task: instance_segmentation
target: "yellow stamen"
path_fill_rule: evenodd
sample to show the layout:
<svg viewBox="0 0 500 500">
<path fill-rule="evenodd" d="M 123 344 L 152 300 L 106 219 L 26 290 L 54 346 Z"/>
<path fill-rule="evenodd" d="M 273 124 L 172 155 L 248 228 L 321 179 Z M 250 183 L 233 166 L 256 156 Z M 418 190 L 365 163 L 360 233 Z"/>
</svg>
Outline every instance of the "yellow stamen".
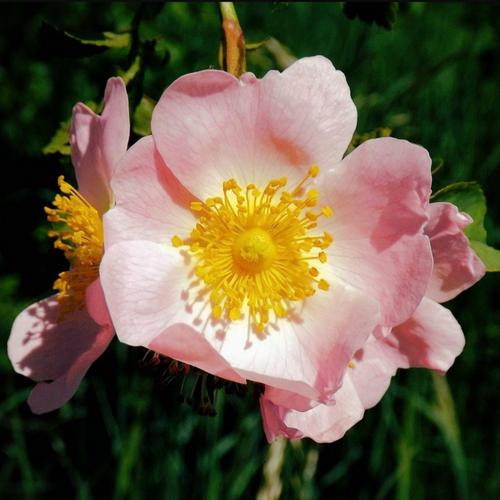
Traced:
<svg viewBox="0 0 500 500">
<path fill-rule="evenodd" d="M 317 226 L 316 220 L 321 216 L 332 217 L 333 211 L 327 205 L 318 213 L 307 210 L 318 203 L 319 192 L 313 187 L 305 194 L 301 189 L 308 179 L 318 176 L 319 168 L 314 164 L 304 178 L 291 192 L 282 191 L 288 182 L 285 177 L 271 180 L 264 189 L 258 189 L 253 183 L 242 189 L 233 178 L 223 182 L 223 197 L 208 198 L 205 203 L 194 201 L 189 207 L 201 215 L 189 238 L 183 239 L 176 235 L 171 239 L 174 247 L 187 247 L 196 257 L 195 274 L 206 286 L 199 293 L 212 303 L 212 316 L 217 319 L 224 316 L 232 322 L 240 319 L 246 305 L 251 320 L 260 333 L 265 329 L 272 311 L 277 318 L 285 317 L 293 302 L 303 300 L 313 295 L 317 289 L 327 291 L 330 285 L 323 279 L 318 279 L 320 272 L 317 266 L 327 262 L 325 251 L 333 241 L 333 237 L 328 233 L 312 236 L 308 233 Z M 316 261 L 317 267 L 308 265 L 310 261 Z"/>
<path fill-rule="evenodd" d="M 60 176 L 58 182 L 61 192 L 67 196 L 57 194 L 53 202 L 54 208 L 45 207 L 48 221 L 53 224 L 54 229 L 48 231 L 49 236 L 57 238 L 53 247 L 63 250 L 65 257 L 70 263 L 70 269 L 59 274 L 59 278 L 54 283 L 54 289 L 59 290 L 58 297 L 60 305 L 60 312 L 59 321 L 63 320 L 70 313 L 85 306 L 85 293 L 87 288 L 98 276 L 103 247 L 103 230 L 102 221 L 96 209 L 75 189 Z"/>
</svg>

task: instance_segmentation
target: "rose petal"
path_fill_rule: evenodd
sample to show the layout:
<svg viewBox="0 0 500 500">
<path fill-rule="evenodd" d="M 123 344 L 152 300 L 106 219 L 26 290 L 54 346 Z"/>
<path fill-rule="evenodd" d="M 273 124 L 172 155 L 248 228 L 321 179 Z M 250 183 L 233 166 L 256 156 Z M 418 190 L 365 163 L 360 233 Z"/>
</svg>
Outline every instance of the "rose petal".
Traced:
<svg viewBox="0 0 500 500">
<path fill-rule="evenodd" d="M 381 325 L 390 327 L 405 321 L 417 307 L 425 292 L 432 268 L 432 257 L 428 238 L 423 235 L 423 228 L 428 219 L 426 211 L 431 179 L 430 172 L 430 159 L 426 150 L 405 141 L 388 138 L 382 138 L 365 142 L 344 159 L 339 167 L 324 174 L 320 187 L 322 200 L 333 209 L 334 216 L 325 220 L 320 227 L 332 232 L 334 241 L 326 251 L 335 277 L 362 290 L 376 299 L 381 305 Z"/>
<path fill-rule="evenodd" d="M 342 387 L 335 395 L 335 405 L 308 405 L 304 399 L 274 388 L 266 388 L 266 392 L 261 398 L 261 407 L 266 435 L 270 443 L 280 434 L 292 439 L 309 437 L 319 442 L 331 442 L 342 437 L 346 430 L 362 418 L 363 410 L 373 407 L 381 400 L 398 368 L 421 367 L 429 368 L 442 373 L 446 372 L 463 349 L 464 339 L 460 326 L 449 311 L 430 299 L 424 298 L 416 312 L 407 322 L 394 328 L 391 334 L 378 340 L 371 340 L 356 353 L 344 377 Z"/>
<path fill-rule="evenodd" d="M 32 392 L 28 401 L 33 412 L 44 413 L 58 408 L 66 403 L 73 395 L 91 364 L 104 352 L 114 335 L 114 331 L 111 325 L 100 326 L 92 320 L 86 310 L 78 311 L 73 315 L 58 323 L 59 304 L 55 295 L 28 307 L 15 320 L 8 343 L 8 354 L 16 372 L 38 381 L 54 380 L 50 383 L 40 382 Z"/>
<path fill-rule="evenodd" d="M 207 340 L 187 322 L 197 322 L 196 316 L 190 314 L 184 295 L 189 293 L 189 283 L 186 282 L 184 258 L 170 248 L 146 241 L 132 242 L 115 244 L 105 253 L 101 266 L 101 277 L 109 310 L 121 342 L 131 345 L 147 347 L 179 361 L 185 362 L 215 375 L 240 383 L 245 383 L 245 378 L 235 372 L 227 362 Z"/>
<path fill-rule="evenodd" d="M 81 103 L 76 104 L 73 110 L 72 122 L 70 130 L 70 139 L 72 158 L 80 192 L 98 211 L 101 215 L 109 209 L 113 199 L 109 184 L 114 167 L 127 148 L 130 130 L 128 99 L 125 86 L 121 78 L 110 78 L 107 83 L 104 102 L 104 109 L 101 116 L 97 115 L 85 105 Z"/>
<path fill-rule="evenodd" d="M 333 282 L 328 292 L 320 290 L 313 296 L 302 302 L 284 318 L 270 324 L 261 336 L 249 331 L 248 320 L 244 318 L 231 324 L 224 333 L 220 352 L 238 372 L 250 379 L 320 401 L 328 401 L 341 385 L 344 372 L 352 356 L 364 343 L 377 323 L 379 316 L 379 305 L 369 297 L 350 287 Z M 212 342 L 217 341 L 214 336 Z"/>
<path fill-rule="evenodd" d="M 149 136 L 142 139 L 132 146 L 117 164 L 111 184 L 116 200 L 116 206 L 104 215 L 105 248 L 109 248 L 113 244 L 121 241 L 142 239 L 172 246 L 171 238 L 177 234 L 188 235 L 196 224 L 196 220 L 189 208 L 190 202 L 195 199 L 177 180 L 166 166 L 155 148 L 153 138 Z"/>
<path fill-rule="evenodd" d="M 275 440 L 277 436 L 283 435 L 293 440 L 297 440 L 304 437 L 308 437 L 320 443 L 336 441 L 344 436 L 345 432 L 363 418 L 364 408 L 350 379 L 346 377 L 343 385 L 335 395 L 336 404 L 332 406 L 321 404 L 307 411 L 302 412 L 280 406 L 267 399 L 265 393 L 260 399 L 261 410 L 263 417 L 264 428 L 267 438 L 270 443 Z"/>
<path fill-rule="evenodd" d="M 444 374 L 451 367 L 455 359 L 462 351 L 465 344 L 465 339 L 461 327 L 449 310 L 430 299 L 424 298 L 416 311 L 409 320 L 393 329 L 391 334 L 383 339 L 384 351 L 397 366 L 402 368 L 415 367 L 422 367 L 432 369 Z"/>
<path fill-rule="evenodd" d="M 364 347 L 356 353 L 350 365 L 346 375 L 351 381 L 365 410 L 371 408 L 379 402 L 388 389 L 390 385 L 392 377 L 396 374 L 398 367 L 397 363 L 387 354 L 383 338 L 379 340 L 367 342 Z"/>
<path fill-rule="evenodd" d="M 85 302 L 87 310 L 91 318 L 98 324 L 102 326 L 112 324 L 108 309 L 107 308 L 105 298 L 100 279 L 98 278 L 86 288 L 86 297 Z"/>
<path fill-rule="evenodd" d="M 299 60 L 282 73 L 270 71 L 260 81 L 251 74 L 243 75 L 241 81 L 222 71 L 209 70 L 183 76 L 174 82 L 164 93 L 153 112 L 152 131 L 158 150 L 173 173 L 190 192 L 203 201 L 207 198 L 220 195 L 222 182 L 234 178 L 244 187 L 252 182 L 262 190 L 270 180 L 284 176 L 293 177 L 293 183 L 301 178 L 315 162 L 326 170 L 339 162 L 352 137 L 356 121 L 356 110 L 343 74 L 335 70 L 327 59 L 319 56 Z"/>
<path fill-rule="evenodd" d="M 427 289 L 426 296 L 438 302 L 444 302 L 452 299 L 464 290 L 470 287 L 482 278 L 486 271 L 485 266 L 469 246 L 469 242 L 462 230 L 473 221 L 466 213 L 459 213 L 457 207 L 448 203 L 431 203 L 429 207 L 430 221 L 424 230 L 430 239 L 434 262 L 434 266 L 430 281 Z"/>
</svg>

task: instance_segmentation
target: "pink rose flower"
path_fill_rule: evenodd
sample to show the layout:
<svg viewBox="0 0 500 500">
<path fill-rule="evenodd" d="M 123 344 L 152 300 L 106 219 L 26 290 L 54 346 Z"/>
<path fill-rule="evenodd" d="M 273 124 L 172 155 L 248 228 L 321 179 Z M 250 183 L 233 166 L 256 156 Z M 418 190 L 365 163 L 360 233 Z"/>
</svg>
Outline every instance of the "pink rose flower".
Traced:
<svg viewBox="0 0 500 500">
<path fill-rule="evenodd" d="M 14 322 L 8 344 L 8 355 L 16 371 L 38 382 L 29 397 L 28 403 L 34 413 L 44 413 L 61 407 L 73 396 L 90 365 L 104 352 L 114 335 L 114 330 L 105 302 L 99 278 L 99 265 L 103 251 L 102 215 L 115 203 L 110 187 L 113 169 L 127 148 L 130 128 L 127 92 L 121 78 L 111 78 L 106 86 L 104 111 L 100 117 L 81 102 L 74 107 L 70 132 L 71 154 L 79 188 L 78 192 L 60 177 L 59 184 L 63 195 L 57 195 L 52 208 L 46 208 L 49 221 L 60 224 L 48 234 L 57 237 L 54 246 L 63 250 L 70 263 L 70 270 L 60 274 L 54 285 L 59 293 L 35 303 L 20 313 Z"/>
<path fill-rule="evenodd" d="M 434 267 L 425 296 L 415 312 L 407 321 L 391 329 L 376 328 L 374 335 L 354 356 L 345 373 L 342 387 L 336 394 L 336 403 L 332 406 L 320 405 L 295 398 L 290 394 L 268 387 L 260 401 L 266 435 L 270 443 L 280 434 L 296 440 L 307 436 L 319 442 L 331 442 L 341 438 L 347 430 L 362 418 L 365 409 L 369 409 L 378 403 L 388 388 L 392 377 L 399 368 L 422 367 L 445 373 L 452 365 L 456 357 L 462 352 L 465 341 L 462 329 L 449 310 L 437 303 L 450 300 L 475 283 L 485 274 L 485 267 L 471 248 L 462 230 L 473 221 L 467 214 L 458 212 L 457 207 L 448 203 L 431 203 L 428 209 L 430 220 L 424 231 L 430 239 L 434 260 Z"/>
<path fill-rule="evenodd" d="M 223 71 L 209 70 L 182 76 L 166 90 L 153 112 L 152 137 L 144 138 L 132 147 L 118 163 L 111 183 L 117 205 L 104 215 L 106 253 L 101 264 L 101 279 L 109 310 L 120 341 L 133 346 L 142 346 L 235 382 L 256 381 L 309 402 L 331 403 L 339 396 L 348 363 L 365 344 L 377 324 L 389 329 L 406 321 L 415 312 L 427 288 L 432 268 L 432 256 L 428 237 L 424 235 L 431 179 L 429 154 L 421 147 L 389 137 L 365 143 L 342 160 L 356 126 L 356 111 L 344 76 L 323 57 L 301 59 L 282 73 L 272 71 L 260 80 L 248 72 L 239 79 Z"/>
</svg>

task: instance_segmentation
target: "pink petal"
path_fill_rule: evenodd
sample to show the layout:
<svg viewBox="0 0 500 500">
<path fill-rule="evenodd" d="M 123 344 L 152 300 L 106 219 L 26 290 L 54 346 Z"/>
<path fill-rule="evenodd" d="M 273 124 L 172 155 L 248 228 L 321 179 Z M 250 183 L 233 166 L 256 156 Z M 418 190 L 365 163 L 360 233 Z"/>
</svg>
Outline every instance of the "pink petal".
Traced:
<svg viewBox="0 0 500 500">
<path fill-rule="evenodd" d="M 357 352 L 352 361 L 346 375 L 350 379 L 363 406 L 366 409 L 372 408 L 380 401 L 390 385 L 392 377 L 396 374 L 398 367 L 397 363 L 388 356 L 383 339 L 381 340 L 367 342 L 364 347 Z"/>
<path fill-rule="evenodd" d="M 451 367 L 456 358 L 462 351 L 465 344 L 465 339 L 461 327 L 449 310 L 430 299 L 424 298 L 417 310 L 409 320 L 393 329 L 392 333 L 383 340 L 383 346 L 386 354 L 399 368 L 420 367 L 432 369 L 444 374 Z"/>
<path fill-rule="evenodd" d="M 189 287 L 185 274 L 186 269 L 183 257 L 173 248 L 145 241 L 119 243 L 111 247 L 104 255 L 100 270 L 101 279 L 106 296 L 107 303 L 120 341 L 129 345 L 146 347 L 183 362 L 190 364 L 215 375 L 244 384 L 246 380 L 233 370 L 227 362 L 197 330 L 187 322 L 197 324 L 199 319 L 187 311 L 185 294 L 189 294 Z"/>
<path fill-rule="evenodd" d="M 414 315 L 405 323 L 394 328 L 388 336 L 368 341 L 355 355 L 344 377 L 342 387 L 336 392 L 334 405 L 314 405 L 295 395 L 273 388 L 266 387 L 266 392 L 261 398 L 261 407 L 266 435 L 270 442 L 280 435 L 293 439 L 309 437 L 319 442 L 330 442 L 338 439 L 363 416 L 363 409 L 369 409 L 379 402 L 389 387 L 391 380 L 398 368 L 421 367 L 429 368 L 442 373 L 446 372 L 463 349 L 464 337 L 459 324 L 448 310 L 431 300 L 424 298 Z"/>
<path fill-rule="evenodd" d="M 448 203 L 431 203 L 429 207 L 430 221 L 424 230 L 430 239 L 434 262 L 434 267 L 426 294 L 426 296 L 438 302 L 444 302 L 452 299 L 461 292 L 474 284 L 482 278 L 486 271 L 485 266 L 469 246 L 469 242 L 462 230 L 473 221 L 466 213 L 459 213 L 457 207 Z"/>
<path fill-rule="evenodd" d="M 114 331 L 111 325 L 100 326 L 92 320 L 86 310 L 76 312 L 71 318 L 58 323 L 59 304 L 55 295 L 28 307 L 15 320 L 8 343 L 8 354 L 16 372 L 31 378 L 36 381 L 55 381 L 50 383 L 40 382 L 32 392 L 28 401 L 33 413 L 44 413 L 61 407 L 72 397 L 91 364 L 104 352 L 114 335 Z"/>
<path fill-rule="evenodd" d="M 76 104 L 73 110 L 72 124 L 70 130 L 70 141 L 73 161 L 80 193 L 98 210 L 101 215 L 109 209 L 113 199 L 109 184 L 114 167 L 127 148 L 130 129 L 128 99 L 125 86 L 121 78 L 110 78 L 107 83 L 104 100 L 105 104 L 101 117 L 81 103 Z"/>
<path fill-rule="evenodd" d="M 101 277 L 111 315 L 121 341 L 128 344 L 149 347 L 155 338 L 161 338 L 164 344 L 175 329 L 193 330 L 193 335 L 206 339 L 207 358 L 204 367 L 196 360 L 198 367 L 215 374 L 218 369 L 209 358 L 211 349 L 217 351 L 240 376 L 297 393 L 312 399 L 325 400 L 338 389 L 347 364 L 358 349 L 363 345 L 378 321 L 378 305 L 369 297 L 351 288 L 333 283 L 329 292 L 320 291 L 306 302 L 300 304 L 288 317 L 270 325 L 262 335 L 249 329 L 248 318 L 229 323 L 212 318 L 208 299 L 197 299 L 197 288 L 192 276 L 188 277 L 186 273 L 189 269 L 184 259 L 190 257 L 180 255 L 171 247 L 145 241 L 131 241 L 115 244 L 105 253 L 101 267 Z M 190 341 L 186 341 L 178 346 L 175 340 L 175 354 L 166 348 L 161 353 L 182 360 L 191 355 Z"/>
<path fill-rule="evenodd" d="M 85 303 L 89 315 L 97 324 L 102 326 L 107 325 L 111 325 L 112 323 L 106 303 L 104 294 L 101 283 L 100 278 L 97 278 L 94 282 L 89 285 L 86 290 L 86 296 Z"/>
<path fill-rule="evenodd" d="M 275 404 L 283 407 L 300 411 L 305 411 L 315 407 L 318 403 L 305 397 L 295 393 L 268 385 L 265 389 L 265 398 Z"/>
<path fill-rule="evenodd" d="M 332 234 L 335 240 L 327 251 L 334 275 L 338 279 L 362 290 L 376 299 L 381 305 L 381 325 L 390 327 L 405 321 L 414 311 L 425 293 L 432 268 L 432 257 L 428 238 L 423 235 L 423 228 L 429 218 L 426 212 L 431 180 L 430 169 L 431 161 L 426 150 L 405 141 L 388 138 L 382 138 L 365 142 L 344 159 L 341 165 L 325 174 L 318 187 L 325 203 L 333 208 L 334 216 L 323 223 Z"/>
<path fill-rule="evenodd" d="M 261 81 L 249 72 L 239 80 L 222 71 L 209 70 L 183 76 L 174 82 L 164 93 L 153 112 L 152 129 L 157 147 L 168 166 L 185 187 L 197 197 L 203 200 L 220 194 L 222 182 L 234 177 L 243 187 L 253 182 L 262 190 L 271 179 L 285 176 L 300 179 L 314 162 L 324 169 L 330 168 L 340 161 L 352 137 L 356 122 L 356 110 L 343 74 L 335 70 L 327 59 L 318 56 L 299 60 L 282 73 L 270 70 Z"/>
<path fill-rule="evenodd" d="M 404 323 L 393 328 L 389 335 L 376 341 L 367 342 L 362 350 L 357 352 L 352 362 L 352 368 L 348 370 L 348 375 L 352 380 L 366 410 L 378 403 L 388 388 L 392 377 L 399 368 L 421 367 L 435 370 L 444 374 L 451 366 L 458 355 L 462 352 L 465 340 L 460 326 L 449 310 L 441 306 L 428 298 L 424 298 L 412 317 Z"/>
<path fill-rule="evenodd" d="M 260 399 L 261 409 L 266 436 L 269 442 L 274 441 L 278 435 L 283 435 L 295 441 L 306 436 L 318 442 L 332 442 L 342 438 L 347 430 L 363 418 L 364 408 L 350 379 L 346 377 L 343 385 L 335 395 L 335 405 L 329 406 L 321 404 L 307 411 L 302 412 L 277 405 L 268 399 L 265 393 Z"/>
<path fill-rule="evenodd" d="M 120 241 L 144 239 L 171 246 L 171 238 L 177 234 L 181 236 L 188 235 L 196 224 L 196 220 L 189 208 L 190 202 L 196 199 L 181 185 L 166 166 L 155 148 L 153 138 L 149 136 L 142 139 L 132 146 L 117 164 L 111 184 L 116 200 L 116 206 L 103 217 L 106 248 Z"/>
<path fill-rule="evenodd" d="M 377 323 L 379 316 L 379 305 L 369 297 L 350 287 L 333 282 L 328 292 L 320 291 L 300 304 L 284 318 L 269 325 L 262 336 L 248 331 L 248 321 L 243 319 L 230 325 L 224 334 L 220 353 L 246 378 L 323 402 L 328 401 L 342 383 L 342 378 L 348 363 L 354 354 L 364 343 Z"/>
</svg>

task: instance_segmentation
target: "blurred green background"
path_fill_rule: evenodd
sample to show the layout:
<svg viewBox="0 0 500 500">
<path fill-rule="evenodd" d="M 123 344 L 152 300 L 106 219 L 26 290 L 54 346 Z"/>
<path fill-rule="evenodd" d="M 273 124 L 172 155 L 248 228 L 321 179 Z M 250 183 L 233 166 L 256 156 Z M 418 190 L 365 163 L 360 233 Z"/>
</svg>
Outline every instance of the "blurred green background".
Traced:
<svg viewBox="0 0 500 500">
<path fill-rule="evenodd" d="M 200 417 L 188 406 L 175 402 L 175 390 L 154 387 L 153 379 L 137 367 L 140 351 L 116 343 L 93 365 L 75 397 L 61 410 L 40 416 L 32 415 L 25 402 L 34 383 L 14 373 L 4 349 L 0 349 L 0 495 L 2 499 L 147 499 L 255 499 L 267 482 L 281 484 L 283 499 L 347 498 L 351 500 L 498 499 L 500 490 L 500 378 L 499 279 L 491 274 L 449 304 L 464 329 L 468 344 L 445 379 L 421 370 L 400 371 L 382 402 L 338 442 L 321 446 L 309 440 L 286 444 L 281 465 L 271 474 L 263 470 L 270 449 L 265 439 L 257 400 L 220 395 L 216 418 Z M 490 245 L 500 248 L 500 97 L 500 9 L 496 3 L 402 3 L 393 31 L 345 17 L 341 3 L 242 3 L 235 4 L 248 43 L 258 42 L 272 35 L 296 57 L 323 54 L 345 73 L 359 112 L 358 134 L 386 125 L 396 136 L 425 146 L 433 158 L 444 158 L 444 167 L 434 176 L 434 191 L 455 181 L 479 181 L 489 202 L 486 223 Z M 54 197 L 60 173 L 72 180 L 72 166 L 61 155 L 42 155 L 42 150 L 77 101 L 100 101 L 107 79 L 130 66 L 128 50 L 116 49 L 79 60 L 53 54 L 38 37 L 42 21 L 65 30 L 81 33 L 120 30 L 129 25 L 140 5 L 133 3 L 13 3 L 0 5 L 0 138 L 1 144 L 0 339 L 5 347 L 13 320 L 26 305 L 47 295 L 57 274 L 68 267 L 61 252 L 53 250 L 43 209 Z M 131 88 L 133 100 L 145 94 L 156 101 L 165 87 L 181 74 L 216 66 L 221 27 L 216 3 L 172 3 L 141 21 L 139 35 L 142 42 L 160 36 L 154 49 L 142 53 L 147 60 L 142 87 Z M 248 68 L 259 76 L 284 64 L 280 49 L 273 44 L 248 54 Z"/>
</svg>

